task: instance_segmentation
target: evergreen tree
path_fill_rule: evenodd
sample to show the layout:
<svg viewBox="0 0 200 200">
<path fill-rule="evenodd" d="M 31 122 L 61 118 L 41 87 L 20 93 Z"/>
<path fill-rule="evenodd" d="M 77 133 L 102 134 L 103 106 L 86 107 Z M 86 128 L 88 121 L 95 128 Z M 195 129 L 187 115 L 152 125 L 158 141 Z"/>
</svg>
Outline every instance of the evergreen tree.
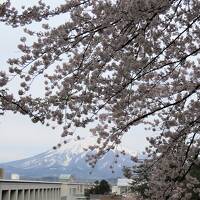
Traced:
<svg viewBox="0 0 200 200">
<path fill-rule="evenodd" d="M 87 190 L 86 191 L 85 195 L 88 196 L 90 196 L 90 194 L 100 194 L 104 195 L 105 194 L 109 194 L 109 193 L 111 190 L 109 183 L 105 180 L 101 180 L 99 183 L 99 181 L 95 181 L 95 186 L 94 186 L 91 188 Z"/>
</svg>

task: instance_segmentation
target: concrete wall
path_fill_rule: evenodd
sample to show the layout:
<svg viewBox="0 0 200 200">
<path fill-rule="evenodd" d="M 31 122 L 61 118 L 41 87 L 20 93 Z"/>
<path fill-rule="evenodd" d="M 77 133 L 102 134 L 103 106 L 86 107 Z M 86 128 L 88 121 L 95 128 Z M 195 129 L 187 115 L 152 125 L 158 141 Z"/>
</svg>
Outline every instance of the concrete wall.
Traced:
<svg viewBox="0 0 200 200">
<path fill-rule="evenodd" d="M 62 183 L 61 190 L 61 200 L 82 200 L 86 199 L 85 195 L 83 194 L 85 194 L 85 190 L 91 187 L 91 184 L 83 183 Z"/>
<path fill-rule="evenodd" d="M 0 180 L 0 200 L 60 200 L 61 198 L 61 183 L 48 182 L 32 181 L 27 181 L 17 180 L 19 181 L 13 180 Z"/>
</svg>

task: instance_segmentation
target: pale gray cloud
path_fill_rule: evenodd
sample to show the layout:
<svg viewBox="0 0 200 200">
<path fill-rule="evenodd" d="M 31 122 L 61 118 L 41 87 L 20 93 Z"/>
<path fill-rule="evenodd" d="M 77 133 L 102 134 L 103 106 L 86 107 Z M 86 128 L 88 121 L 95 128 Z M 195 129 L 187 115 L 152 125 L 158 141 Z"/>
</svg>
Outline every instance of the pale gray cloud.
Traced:
<svg viewBox="0 0 200 200">
<path fill-rule="evenodd" d="M 25 157 L 34 155 L 45 151 L 51 148 L 60 141 L 60 136 L 61 128 L 59 129 L 53 130 L 42 125 L 32 123 L 30 119 L 26 116 L 24 116 L 17 114 L 8 113 L 1 117 L 0 120 L 0 162 L 11 160 L 20 159 Z"/>
<path fill-rule="evenodd" d="M 53 130 L 42 125 L 37 124 L 33 124 L 27 116 L 23 116 L 18 114 L 15 115 L 10 113 L 8 113 L 0 117 L 0 162 L 4 162 L 6 161 L 20 159 L 40 153 L 49 149 L 54 145 L 58 143 L 60 139 L 60 135 L 62 130 L 61 127 Z M 22 33 L 22 29 L 14 29 L 1 24 L 0 25 L 0 34 L 1 38 L 0 43 L 0 70 L 5 70 L 7 67 L 6 60 L 10 57 L 18 56 L 19 52 L 17 46 L 20 37 Z M 130 131 L 123 139 L 124 143 L 123 145 L 133 151 L 142 151 L 147 143 L 145 140 L 146 136 L 146 133 L 143 126 L 138 126 Z M 17 1 L 19 0 L 13 0 L 14 4 L 18 6 L 25 4 L 30 5 L 34 2 L 38 2 L 35 0 L 28 1 L 26 0 Z M 14 92 L 16 89 L 16 84 L 17 80 L 11 82 L 11 87 Z M 88 129 L 83 130 L 76 130 L 81 135 L 88 132 Z M 36 81 L 37 93 L 40 89 L 37 85 L 38 83 Z M 49 0 L 46 2 L 53 2 L 53 5 L 55 5 L 55 1 Z M 56 5 L 57 4 L 64 1 L 56 1 Z M 54 24 L 57 22 L 54 20 Z M 32 91 L 34 94 L 36 91 Z M 59 18 L 59 23 L 61 22 Z"/>
</svg>

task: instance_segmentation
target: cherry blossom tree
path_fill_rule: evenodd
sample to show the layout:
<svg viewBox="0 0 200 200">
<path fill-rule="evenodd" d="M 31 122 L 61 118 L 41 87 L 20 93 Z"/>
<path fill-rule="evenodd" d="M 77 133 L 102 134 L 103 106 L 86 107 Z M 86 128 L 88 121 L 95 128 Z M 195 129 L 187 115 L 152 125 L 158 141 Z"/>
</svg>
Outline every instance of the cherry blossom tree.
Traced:
<svg viewBox="0 0 200 200">
<path fill-rule="evenodd" d="M 200 150 L 199 129 L 200 118 L 199 114 L 200 100 L 200 69 L 199 65 L 200 35 L 200 0 L 75 0 L 71 0 L 53 9 L 40 0 L 36 6 L 26 8 L 24 7 L 19 11 L 8 1 L 0 6 L 0 21 L 14 28 L 23 26 L 27 37 L 22 37 L 18 47 L 21 51 L 21 57 L 8 59 L 10 73 L 0 72 L 0 97 L 2 110 L 11 110 L 29 115 L 34 123 L 40 122 L 46 125 L 57 123 L 63 126 L 63 137 L 73 134 L 74 127 L 86 127 L 95 122 L 96 126 L 90 130 L 97 139 L 97 144 L 90 149 L 96 149 L 97 154 L 90 158 L 90 164 L 94 166 L 98 158 L 121 143 L 121 139 L 130 128 L 143 123 L 149 128 L 160 133 L 156 138 L 148 138 L 150 145 L 146 150 L 150 158 L 145 162 L 146 168 L 150 172 L 148 193 L 149 199 L 191 199 L 191 195 L 186 188 L 199 192 L 197 179 L 189 175 L 192 166 L 200 164 L 198 159 Z M 31 93 L 32 84 L 39 77 L 43 77 L 45 88 L 43 97 L 33 97 Z M 8 77 L 19 77 L 21 81 L 18 96 L 9 94 L 9 89 L 7 85 Z M 52 18 L 62 15 L 66 19 L 65 23 L 52 27 L 49 23 Z M 43 30 L 38 32 L 31 30 L 28 25 L 34 22 L 42 24 Z M 31 45 L 29 41 L 31 37 L 38 38 Z"/>
</svg>

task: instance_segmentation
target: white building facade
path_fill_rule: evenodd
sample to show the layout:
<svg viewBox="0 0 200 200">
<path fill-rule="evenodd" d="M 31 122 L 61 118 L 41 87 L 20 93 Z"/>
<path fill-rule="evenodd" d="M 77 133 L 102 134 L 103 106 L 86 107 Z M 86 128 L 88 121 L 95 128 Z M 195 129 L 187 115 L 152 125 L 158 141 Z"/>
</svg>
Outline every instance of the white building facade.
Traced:
<svg viewBox="0 0 200 200">
<path fill-rule="evenodd" d="M 84 200 L 86 199 L 85 192 L 86 190 L 90 188 L 93 184 L 85 183 L 77 183 L 73 182 L 75 183 L 62 183 L 61 190 L 61 200 Z"/>
<path fill-rule="evenodd" d="M 51 182 L 35 181 L 15 180 L 8 180 L 0 179 L 0 200 L 60 200 L 61 198 L 61 183 L 57 182 Z"/>
<path fill-rule="evenodd" d="M 112 193 L 115 194 L 119 195 L 124 194 L 126 194 L 130 192 L 131 190 L 131 181 L 130 179 L 122 178 L 117 180 L 117 185 L 112 186 Z"/>
</svg>

